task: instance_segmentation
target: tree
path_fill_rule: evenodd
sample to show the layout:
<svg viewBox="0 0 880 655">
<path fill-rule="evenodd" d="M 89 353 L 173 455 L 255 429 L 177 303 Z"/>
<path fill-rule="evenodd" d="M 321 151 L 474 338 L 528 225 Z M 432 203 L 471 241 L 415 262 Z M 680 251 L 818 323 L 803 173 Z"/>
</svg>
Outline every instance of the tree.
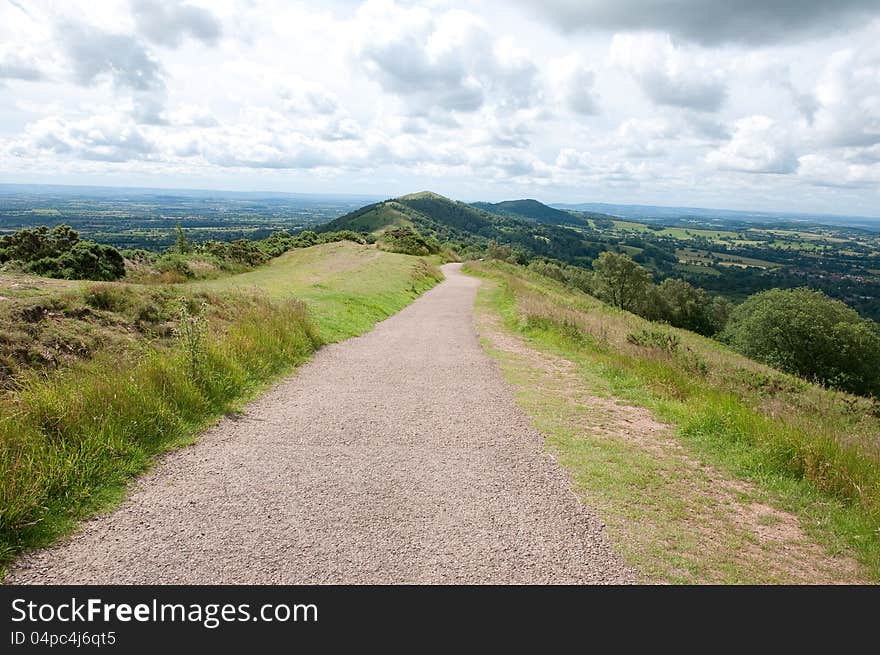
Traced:
<svg viewBox="0 0 880 655">
<path fill-rule="evenodd" d="M 668 314 L 667 319 L 670 324 L 705 335 L 710 335 L 715 332 L 710 314 L 711 308 L 711 301 L 706 291 L 695 287 L 684 280 L 669 278 L 660 283 L 658 290 L 665 303 Z"/>
<path fill-rule="evenodd" d="M 628 255 L 612 253 L 607 251 L 600 254 L 598 258 L 592 262 L 595 273 L 596 292 L 599 297 L 614 306 L 631 312 L 636 309 L 648 290 L 651 282 L 651 276 L 647 271 L 632 260 Z"/>
<path fill-rule="evenodd" d="M 190 242 L 183 229 L 179 221 L 176 225 L 176 235 L 175 252 L 182 254 L 187 254 L 191 252 L 192 248 Z"/>
<path fill-rule="evenodd" d="M 721 339 L 743 354 L 785 371 L 855 393 L 880 395 L 880 327 L 872 321 L 862 318 L 843 302 L 831 299 L 823 293 L 805 288 L 784 290 L 775 289 L 755 294 L 733 310 Z"/>
</svg>

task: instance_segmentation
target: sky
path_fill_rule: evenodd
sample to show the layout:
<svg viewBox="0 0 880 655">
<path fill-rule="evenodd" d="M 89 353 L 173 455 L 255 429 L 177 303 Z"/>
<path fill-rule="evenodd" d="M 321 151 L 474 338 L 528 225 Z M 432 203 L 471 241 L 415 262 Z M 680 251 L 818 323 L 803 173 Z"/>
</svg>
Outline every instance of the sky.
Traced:
<svg viewBox="0 0 880 655">
<path fill-rule="evenodd" d="M 880 216 L 880 3 L 875 0 L 474 0 L 467 2 L 214 0 L 202 2 L 143 0 L 0 0 L 0 182 L 140 186 L 357 194 L 391 196 L 426 189 L 468 201 L 534 197 L 546 202 L 611 202 Z"/>
</svg>

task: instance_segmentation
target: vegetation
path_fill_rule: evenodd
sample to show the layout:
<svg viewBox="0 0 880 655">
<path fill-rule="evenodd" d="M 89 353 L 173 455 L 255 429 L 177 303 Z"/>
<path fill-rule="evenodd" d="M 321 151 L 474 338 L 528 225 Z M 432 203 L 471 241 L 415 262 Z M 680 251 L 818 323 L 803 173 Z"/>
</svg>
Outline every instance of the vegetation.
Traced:
<svg viewBox="0 0 880 655">
<path fill-rule="evenodd" d="M 0 565 L 22 549 L 47 543 L 72 527 L 75 520 L 119 498 L 125 482 L 148 466 L 155 454 L 187 442 L 206 425 L 239 406 L 270 382 L 307 358 L 318 345 L 362 333 L 436 283 L 441 274 L 426 261 L 344 241 L 293 250 L 250 272 L 172 286 L 114 283 L 88 285 L 34 280 L 30 288 L 15 291 L 11 312 L 30 316 L 35 329 L 65 332 L 76 323 L 81 333 L 96 332 L 96 342 L 110 347 L 90 347 L 58 364 L 50 377 L 21 362 L 15 365 L 0 415 Z"/>
<path fill-rule="evenodd" d="M 651 281 L 650 274 L 626 255 L 618 255 L 608 252 L 603 252 L 593 263 L 596 282 L 595 287 L 598 296 L 618 308 L 631 311 L 644 304 L 646 294 Z"/>
<path fill-rule="evenodd" d="M 800 527 L 834 553 L 852 552 L 880 580 L 880 410 L 877 401 L 819 387 L 751 361 L 713 341 L 673 327 L 660 329 L 636 315 L 604 305 L 583 293 L 521 267 L 498 262 L 468 264 L 470 269 L 499 282 L 491 304 L 505 317 L 506 325 L 539 347 L 575 363 L 578 379 L 600 396 L 610 394 L 633 405 L 648 408 L 656 417 L 676 427 L 677 440 L 695 456 L 738 478 L 749 480 L 763 495 L 760 502 L 770 502 L 800 517 Z M 656 524 L 655 510 L 663 513 L 655 534 L 644 537 L 637 556 L 672 579 L 693 580 L 685 571 L 697 570 L 707 558 L 698 533 L 681 533 L 701 529 L 686 523 L 689 513 L 682 514 L 682 498 L 661 497 L 660 492 L 680 480 L 681 470 L 651 463 L 650 450 L 663 443 L 635 446 L 623 443 L 620 436 L 589 440 L 571 433 L 571 422 L 543 416 L 564 463 L 574 467 L 575 479 L 605 504 L 607 518 L 618 526 Z M 734 574 L 747 542 L 742 542 L 723 564 L 722 579 L 742 580 Z M 536 411 L 554 399 L 544 396 L 530 405 Z M 671 522 L 677 528 L 671 530 L 662 522 Z"/>
<path fill-rule="evenodd" d="M 21 230 L 0 237 L 0 261 L 5 267 L 48 277 L 67 279 L 114 280 L 126 274 L 122 256 L 115 248 L 80 239 L 78 233 L 64 224 L 50 229 L 44 226 Z"/>
<path fill-rule="evenodd" d="M 386 229 L 377 240 L 380 248 L 387 251 L 413 255 L 424 255 L 438 254 L 441 248 L 437 240 L 431 237 L 424 237 L 411 227 L 403 226 Z"/>
<path fill-rule="evenodd" d="M 821 292 L 801 288 L 792 290 L 773 290 L 755 294 L 734 310 L 722 339 L 743 354 L 779 369 L 855 393 L 880 395 L 880 326 L 863 318 L 843 303 L 829 298 Z"/>
</svg>

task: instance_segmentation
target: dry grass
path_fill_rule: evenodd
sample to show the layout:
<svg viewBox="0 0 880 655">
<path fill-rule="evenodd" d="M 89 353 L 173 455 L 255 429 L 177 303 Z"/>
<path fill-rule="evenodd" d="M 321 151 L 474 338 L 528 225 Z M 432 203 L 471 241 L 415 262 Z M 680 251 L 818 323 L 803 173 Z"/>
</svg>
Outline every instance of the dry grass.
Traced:
<svg viewBox="0 0 880 655">
<path fill-rule="evenodd" d="M 779 506 L 797 516 L 804 532 L 835 552 L 852 552 L 880 578 L 880 422 L 876 402 L 814 385 L 738 356 L 712 340 L 678 329 L 662 327 L 680 340 L 680 347 L 670 350 L 640 346 L 631 342 L 630 335 L 640 330 L 657 328 L 639 317 L 609 308 L 590 297 L 520 268 L 492 263 L 471 267 L 499 280 L 503 286 L 496 304 L 511 328 L 538 345 L 576 363 L 594 379 L 602 381 L 608 392 L 632 405 L 647 408 L 664 423 L 675 426 L 676 439 L 727 474 L 750 481 L 769 494 Z"/>
</svg>

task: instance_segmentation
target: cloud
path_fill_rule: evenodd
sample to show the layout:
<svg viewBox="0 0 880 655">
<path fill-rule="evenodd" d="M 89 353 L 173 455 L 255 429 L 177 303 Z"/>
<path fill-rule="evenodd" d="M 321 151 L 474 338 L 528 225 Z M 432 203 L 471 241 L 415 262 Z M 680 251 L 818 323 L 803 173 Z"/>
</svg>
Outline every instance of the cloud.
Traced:
<svg viewBox="0 0 880 655">
<path fill-rule="evenodd" d="M 594 115 L 599 113 L 597 94 L 595 90 L 596 73 L 582 64 L 576 56 L 568 56 L 551 62 L 549 68 L 549 80 L 552 88 L 556 90 L 557 100 L 570 111 L 580 115 Z"/>
<path fill-rule="evenodd" d="M 31 81 L 35 81 L 45 79 L 46 75 L 35 61 L 22 57 L 16 53 L 11 52 L 7 49 L 0 49 L 0 79 L 14 79 Z"/>
<path fill-rule="evenodd" d="M 355 45 L 354 55 L 364 71 L 386 91 L 404 100 L 409 115 L 433 118 L 440 112 L 475 112 L 487 103 L 512 109 L 530 106 L 535 101 L 537 69 L 527 56 L 509 43 L 497 42 L 482 21 L 468 11 L 454 10 L 439 14 L 418 8 L 404 8 L 388 2 L 368 2 L 358 11 L 358 23 L 363 36 Z"/>
<path fill-rule="evenodd" d="M 711 152 L 706 156 L 706 161 L 720 170 L 726 170 L 753 173 L 785 174 L 794 172 L 798 167 L 798 160 L 791 145 L 789 136 L 781 126 L 769 117 L 756 115 L 736 120 L 734 133 L 730 140 L 718 149 Z"/>
<path fill-rule="evenodd" d="M 85 160 L 111 162 L 122 162 L 147 159 L 156 152 L 157 146 L 134 122 L 119 114 L 107 113 L 80 120 L 70 121 L 56 116 L 46 117 L 28 125 L 24 137 L 12 143 L 12 153 L 18 156 L 26 156 L 36 151 Z"/>
<path fill-rule="evenodd" d="M 846 188 L 855 188 L 876 187 L 880 182 L 880 164 L 871 164 L 849 163 L 818 154 L 803 155 L 799 160 L 798 177 L 818 186 Z"/>
<path fill-rule="evenodd" d="M 162 67 L 152 56 L 141 41 L 130 35 L 107 32 L 99 28 L 77 22 L 63 21 L 56 26 L 57 38 L 69 61 L 75 81 L 82 85 L 92 85 L 104 76 L 111 79 L 116 86 L 139 91 L 155 91 L 165 88 Z"/>
<path fill-rule="evenodd" d="M 865 147 L 880 143 L 880 47 L 875 46 L 866 48 L 841 50 L 833 54 L 826 64 L 817 84 L 815 92 L 816 107 L 814 111 L 813 127 L 820 144 L 829 147 Z"/>
<path fill-rule="evenodd" d="M 872 17 L 880 16 L 880 5 L 874 0 L 759 0 L 744 2 L 734 2 L 730 0 L 633 0 L 543 0 L 538 3 L 527 0 L 517 1 L 564 32 L 581 30 L 638 31 L 645 30 L 666 32 L 675 37 L 704 44 L 736 43 L 759 44 L 778 43 L 841 30 L 862 24 Z"/>
<path fill-rule="evenodd" d="M 674 46 L 669 36 L 654 34 L 626 35 L 618 34 L 613 38 L 610 49 L 610 58 L 613 63 L 631 75 L 648 98 L 656 104 L 689 108 L 697 111 L 714 112 L 719 110 L 728 96 L 723 71 L 698 53 L 685 51 Z"/>
<path fill-rule="evenodd" d="M 180 2 L 179 0 L 131 0 L 131 8 L 138 34 L 153 43 L 174 48 L 178 47 L 186 37 L 194 38 L 208 45 L 215 45 L 222 34 L 222 27 L 217 18 L 208 10 Z"/>
<path fill-rule="evenodd" d="M 282 100 L 285 111 L 299 115 L 333 115 L 339 110 L 339 100 L 335 95 L 322 87 L 304 80 L 289 84 L 279 92 L 279 96 Z"/>
</svg>

